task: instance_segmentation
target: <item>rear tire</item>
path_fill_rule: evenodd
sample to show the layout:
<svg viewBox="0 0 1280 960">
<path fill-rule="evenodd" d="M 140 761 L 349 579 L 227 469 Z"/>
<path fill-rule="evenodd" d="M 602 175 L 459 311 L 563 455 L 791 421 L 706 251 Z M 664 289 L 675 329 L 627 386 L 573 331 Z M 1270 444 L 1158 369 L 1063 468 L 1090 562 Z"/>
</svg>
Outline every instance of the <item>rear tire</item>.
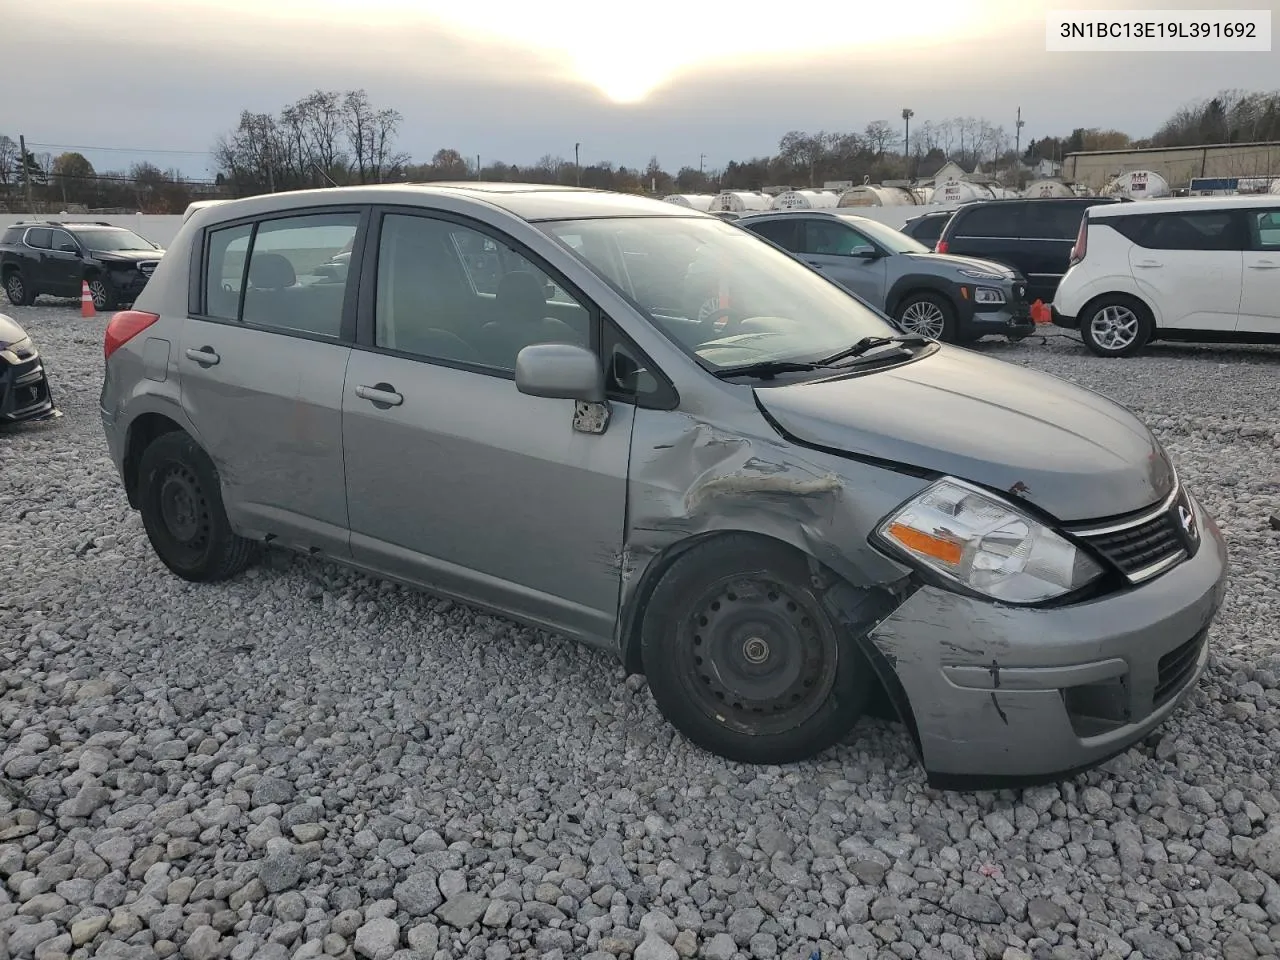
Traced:
<svg viewBox="0 0 1280 960">
<path fill-rule="evenodd" d="M 923 336 L 949 343 L 961 342 L 957 336 L 955 307 L 944 297 L 934 293 L 920 292 L 908 294 L 900 301 L 895 311 L 895 319 L 904 332 Z"/>
<path fill-rule="evenodd" d="M 141 516 L 152 546 L 163 563 L 176 575 L 191 582 L 212 582 L 231 578 L 247 567 L 257 553 L 257 544 L 233 533 L 225 513 L 217 472 L 211 459 L 187 433 L 174 431 L 160 435 L 144 450 L 139 463 L 138 486 Z"/>
<path fill-rule="evenodd" d="M 1091 302 L 1081 313 L 1079 327 L 1083 344 L 1094 354 L 1101 357 L 1131 357 L 1151 341 L 1155 330 L 1154 320 L 1148 307 L 1137 299 L 1125 295 L 1115 294 L 1100 297 Z"/>
<path fill-rule="evenodd" d="M 694 745 L 727 759 L 752 764 L 785 764 L 807 759 L 838 743 L 851 731 L 867 705 L 873 686 L 872 669 L 852 639 L 831 620 L 814 589 L 806 560 L 792 549 L 749 534 L 730 534 L 697 545 L 679 557 L 665 573 L 646 605 L 641 637 L 641 655 L 650 690 L 663 716 Z"/>
<path fill-rule="evenodd" d="M 13 270 L 4 277 L 4 288 L 9 301 L 15 306 L 27 306 L 34 302 L 36 295 L 35 291 L 26 282 L 19 270 Z"/>
</svg>

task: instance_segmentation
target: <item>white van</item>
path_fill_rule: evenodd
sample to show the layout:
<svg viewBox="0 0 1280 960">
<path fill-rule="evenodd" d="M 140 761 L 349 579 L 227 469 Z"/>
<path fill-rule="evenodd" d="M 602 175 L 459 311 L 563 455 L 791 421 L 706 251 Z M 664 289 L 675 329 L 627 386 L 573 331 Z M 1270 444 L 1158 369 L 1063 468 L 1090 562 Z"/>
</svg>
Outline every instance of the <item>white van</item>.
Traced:
<svg viewBox="0 0 1280 960">
<path fill-rule="evenodd" d="M 1280 343 L 1280 195 L 1164 199 L 1090 207 L 1081 225 L 1068 270 L 1056 292 L 1052 306 L 1054 324 L 1079 331 L 1086 346 L 1098 356 L 1129 357 L 1155 339 L 1207 342 Z"/>
</svg>

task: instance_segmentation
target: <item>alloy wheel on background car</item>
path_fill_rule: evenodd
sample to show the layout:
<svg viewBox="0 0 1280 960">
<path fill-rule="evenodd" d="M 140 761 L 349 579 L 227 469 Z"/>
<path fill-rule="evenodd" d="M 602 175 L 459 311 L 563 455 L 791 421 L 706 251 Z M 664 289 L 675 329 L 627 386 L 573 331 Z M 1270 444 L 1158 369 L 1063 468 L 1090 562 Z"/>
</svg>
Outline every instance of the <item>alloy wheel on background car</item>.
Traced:
<svg viewBox="0 0 1280 960">
<path fill-rule="evenodd" d="M 1091 319 L 1089 325 L 1090 336 L 1099 347 L 1110 352 L 1120 352 L 1132 346 L 1139 337 L 1140 329 L 1140 321 L 1136 313 L 1132 308 L 1118 304 L 1109 304 L 1098 310 Z"/>
<path fill-rule="evenodd" d="M 111 305 L 111 295 L 104 281 L 100 278 L 96 278 L 88 282 L 89 290 L 93 300 L 95 310 L 102 311 L 110 309 Z"/>
<path fill-rule="evenodd" d="M 945 316 L 941 308 L 935 303 L 925 300 L 918 300 L 909 304 L 901 312 L 899 319 L 900 324 L 907 332 L 935 339 L 941 339 L 945 329 Z"/>
</svg>

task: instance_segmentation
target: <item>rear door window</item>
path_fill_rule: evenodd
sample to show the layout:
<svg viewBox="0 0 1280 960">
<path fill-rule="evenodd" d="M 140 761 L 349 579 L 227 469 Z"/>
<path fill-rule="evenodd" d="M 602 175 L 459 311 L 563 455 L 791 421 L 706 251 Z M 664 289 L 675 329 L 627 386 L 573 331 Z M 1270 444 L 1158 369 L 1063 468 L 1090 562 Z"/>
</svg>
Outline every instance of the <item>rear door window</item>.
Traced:
<svg viewBox="0 0 1280 960">
<path fill-rule="evenodd" d="M 1014 204 L 994 203 L 988 206 L 977 207 L 964 212 L 954 218 L 955 226 L 953 236 L 959 238 L 1004 238 L 1013 239 L 1020 236 L 1022 207 L 1026 204 Z"/>
<path fill-rule="evenodd" d="M 1135 240 L 1141 246 L 1152 249 L 1178 250 L 1225 251 L 1243 250 L 1244 246 L 1240 220 L 1235 211 L 1223 210 L 1152 214 L 1143 218 L 1147 221 Z"/>
<path fill-rule="evenodd" d="M 1023 219 L 1022 236 L 1028 239 L 1073 240 L 1077 237 L 1081 221 L 1086 209 L 1084 205 L 1073 203 L 1057 203 L 1050 201 L 1038 201 L 1026 204 L 1026 211 Z"/>
<path fill-rule="evenodd" d="M 770 220 L 757 223 L 744 224 L 748 229 L 757 234 L 791 252 L 800 252 L 800 231 L 798 230 L 799 218 L 793 218 Z"/>
<path fill-rule="evenodd" d="M 46 228 L 32 228 L 27 231 L 25 237 L 25 243 L 30 247 L 38 249 L 50 249 L 52 231 Z"/>
</svg>

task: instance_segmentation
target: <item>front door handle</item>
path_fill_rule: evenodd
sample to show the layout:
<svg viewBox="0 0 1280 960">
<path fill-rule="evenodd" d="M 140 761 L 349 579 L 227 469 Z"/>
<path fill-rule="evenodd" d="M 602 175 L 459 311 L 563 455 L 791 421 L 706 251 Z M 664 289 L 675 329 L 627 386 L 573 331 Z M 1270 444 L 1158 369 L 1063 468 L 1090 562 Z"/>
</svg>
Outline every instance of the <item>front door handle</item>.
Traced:
<svg viewBox="0 0 1280 960">
<path fill-rule="evenodd" d="M 392 406 L 397 406 L 403 404 L 403 396 L 389 383 L 381 382 L 373 386 L 361 385 L 356 387 L 356 394 L 359 398 L 368 400 L 381 409 L 385 409 Z"/>
<path fill-rule="evenodd" d="M 1137 262 L 1134 266 L 1145 268 L 1161 267 L 1162 263 L 1155 260 L 1148 259 Z"/>
<path fill-rule="evenodd" d="M 211 346 L 204 346 L 198 349 L 194 348 L 186 349 L 185 354 L 187 358 L 200 364 L 207 367 L 220 363 L 220 357 Z"/>
</svg>

